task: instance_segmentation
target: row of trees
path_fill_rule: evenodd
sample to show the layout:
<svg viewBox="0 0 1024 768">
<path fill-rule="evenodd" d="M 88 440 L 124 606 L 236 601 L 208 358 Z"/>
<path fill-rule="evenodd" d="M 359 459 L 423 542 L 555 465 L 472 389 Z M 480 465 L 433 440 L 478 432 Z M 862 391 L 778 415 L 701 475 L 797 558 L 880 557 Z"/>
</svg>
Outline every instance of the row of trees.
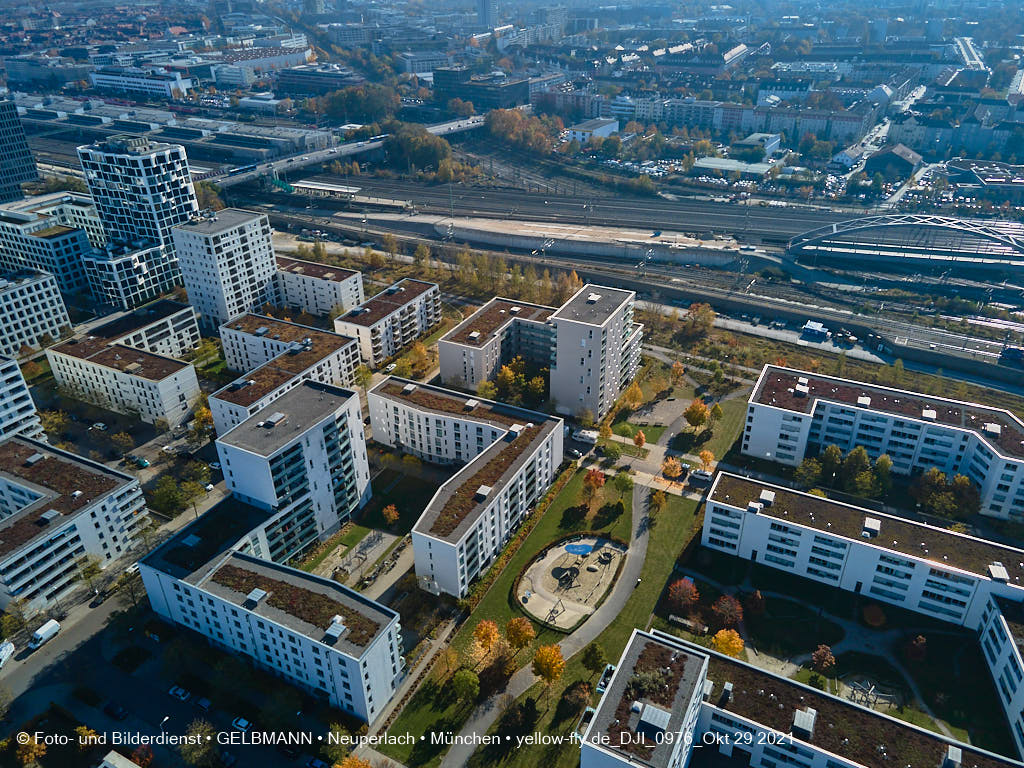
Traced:
<svg viewBox="0 0 1024 768">
<path fill-rule="evenodd" d="M 554 142 L 564 129 L 562 119 L 556 116 L 546 116 L 536 117 L 515 109 L 499 109 L 488 112 L 485 124 L 493 137 L 533 154 L 546 155 L 551 152 Z"/>
</svg>

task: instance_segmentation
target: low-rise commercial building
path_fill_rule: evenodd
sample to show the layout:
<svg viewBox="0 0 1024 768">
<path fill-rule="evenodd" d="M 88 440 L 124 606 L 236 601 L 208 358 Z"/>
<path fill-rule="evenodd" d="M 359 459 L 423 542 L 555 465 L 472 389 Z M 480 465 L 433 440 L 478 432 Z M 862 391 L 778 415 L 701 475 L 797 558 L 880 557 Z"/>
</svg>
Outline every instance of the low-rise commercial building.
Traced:
<svg viewBox="0 0 1024 768">
<path fill-rule="evenodd" d="M 349 387 L 355 384 L 355 371 L 359 364 L 359 350 L 355 339 L 259 315 L 246 315 L 221 327 L 221 337 L 228 368 L 247 373 L 209 397 L 209 403 L 217 433 L 221 435 L 244 421 L 281 395 L 306 380 L 337 386 Z"/>
<path fill-rule="evenodd" d="M 146 98 L 157 98 L 171 100 L 181 100 L 193 89 L 193 79 L 182 76 L 180 72 L 130 67 L 104 67 L 89 73 L 90 83 L 97 89 L 129 94 Z"/>
<path fill-rule="evenodd" d="M 334 322 L 336 332 L 358 339 L 360 352 L 363 360 L 374 366 L 399 353 L 402 349 L 441 321 L 441 302 L 439 286 L 435 283 L 406 278 L 393 285 L 345 314 L 336 318 Z"/>
<path fill-rule="evenodd" d="M 989 768 L 1009 768 L 1019 763 L 910 724 L 662 632 L 647 632 L 637 629 L 631 637 L 581 739 L 580 768 L 624 768 L 642 765 L 651 768 L 714 768 L 725 765 L 761 766 L 798 765 L 807 768 L 875 768 L 881 765 Z"/>
<path fill-rule="evenodd" d="M 44 342 L 58 339 L 71 329 L 70 320 L 56 281 L 52 275 L 28 269 L 16 272 L 0 273 L 0 356 L 19 356 L 23 347 L 40 347 Z"/>
<path fill-rule="evenodd" d="M 619 131 L 619 123 L 617 119 L 609 118 L 594 118 L 569 126 L 569 139 L 577 141 L 581 144 L 587 144 L 595 137 L 606 138 Z"/>
<path fill-rule="evenodd" d="M 93 557 L 102 569 L 130 551 L 147 516 L 143 495 L 137 479 L 80 456 L 25 437 L 15 436 L 0 442 L 0 606 L 5 607 L 15 598 L 32 611 L 42 610 L 72 590 L 80 579 L 78 562 L 85 557 Z"/>
<path fill-rule="evenodd" d="M 73 396 L 121 413 L 135 415 L 147 423 L 164 422 L 171 427 L 187 419 L 200 393 L 194 366 L 177 358 L 195 348 L 199 341 L 199 330 L 192 307 L 165 300 L 160 301 L 92 330 L 89 335 L 70 339 L 48 348 L 46 354 L 57 384 Z"/>
<path fill-rule="evenodd" d="M 422 587 L 432 592 L 464 597 L 471 582 L 485 571 L 554 480 L 563 456 L 563 421 L 556 417 L 467 396 L 441 388 L 389 377 L 368 392 L 368 398 L 373 440 L 435 463 L 464 465 L 435 494 L 411 531 L 417 578 Z"/>
<path fill-rule="evenodd" d="M 362 720 L 374 724 L 394 694 L 404 674 L 398 613 L 332 580 L 321 578 L 271 560 L 268 540 L 279 528 L 281 514 L 229 498 L 180 531 L 177 535 L 140 562 L 140 572 L 153 610 L 165 619 L 196 632 L 215 647 L 243 657 L 256 666 Z"/>
<path fill-rule="evenodd" d="M 277 255 L 276 260 L 275 305 L 285 307 L 315 315 L 328 316 L 333 313 L 346 312 L 364 301 L 362 273 L 327 265 Z"/>
<path fill-rule="evenodd" d="M 794 466 L 833 443 L 845 452 L 862 445 L 873 460 L 884 453 L 892 459 L 894 472 L 905 476 L 937 467 L 948 475 L 965 474 L 979 488 L 982 514 L 1010 520 L 1024 516 L 1024 424 L 1011 412 L 986 406 L 767 364 L 750 396 L 742 441 L 742 453 Z"/>
</svg>

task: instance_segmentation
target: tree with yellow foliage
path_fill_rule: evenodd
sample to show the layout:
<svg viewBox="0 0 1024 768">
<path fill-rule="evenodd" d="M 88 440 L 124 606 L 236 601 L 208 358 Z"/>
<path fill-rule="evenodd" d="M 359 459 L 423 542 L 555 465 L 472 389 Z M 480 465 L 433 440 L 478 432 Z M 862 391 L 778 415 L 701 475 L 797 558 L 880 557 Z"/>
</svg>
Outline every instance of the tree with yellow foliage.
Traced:
<svg viewBox="0 0 1024 768">
<path fill-rule="evenodd" d="M 510 619 L 506 626 L 506 635 L 509 645 L 517 652 L 534 640 L 536 636 L 536 632 L 531 621 L 524 617 L 517 617 Z"/>
<path fill-rule="evenodd" d="M 711 643 L 711 647 L 720 653 L 733 657 L 737 657 L 742 653 L 744 646 L 743 640 L 735 630 L 731 629 L 722 629 L 713 636 Z"/>
<path fill-rule="evenodd" d="M 540 646 L 535 654 L 532 665 L 532 670 L 545 684 L 548 689 L 559 680 L 565 669 L 566 664 L 559 645 L 555 644 Z"/>
<path fill-rule="evenodd" d="M 671 480 L 676 480 L 682 473 L 682 467 L 679 461 L 675 457 L 669 456 L 662 462 L 661 469 L 663 475 Z"/>
<path fill-rule="evenodd" d="M 500 632 L 496 623 L 491 620 L 482 620 L 476 626 L 473 631 L 473 638 L 485 652 L 491 650 L 500 637 Z"/>
<path fill-rule="evenodd" d="M 705 471 L 709 471 L 716 458 L 713 452 L 707 449 L 699 451 L 698 457 L 701 464 L 701 468 Z"/>
</svg>

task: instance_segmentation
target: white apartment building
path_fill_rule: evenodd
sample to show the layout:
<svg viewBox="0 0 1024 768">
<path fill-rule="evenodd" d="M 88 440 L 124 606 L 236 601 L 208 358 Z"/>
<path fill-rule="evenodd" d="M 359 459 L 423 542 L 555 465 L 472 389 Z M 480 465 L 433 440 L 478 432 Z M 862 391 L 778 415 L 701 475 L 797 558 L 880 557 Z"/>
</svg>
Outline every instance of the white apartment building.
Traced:
<svg viewBox="0 0 1024 768">
<path fill-rule="evenodd" d="M 405 674 L 398 613 L 338 583 L 272 562 L 266 551 L 267 532 L 276 529 L 278 515 L 229 498 L 180 531 L 175 537 L 140 562 L 140 571 L 153 610 L 165 619 L 196 632 L 214 646 L 247 659 L 252 664 L 371 724 L 379 718 Z"/>
<path fill-rule="evenodd" d="M 766 768 L 788 765 L 804 768 L 875 768 L 882 765 L 945 768 L 1010 768 L 1020 763 L 943 736 L 689 642 L 662 632 L 636 630 L 632 635 L 581 738 L 580 768 L 719 768 L 724 765 Z M 651 679 L 661 681 L 660 689 L 650 687 Z"/>
<path fill-rule="evenodd" d="M 959 473 L 967 476 L 979 487 L 982 514 L 1003 519 L 1016 519 L 1024 516 L 1024 423 L 1010 412 L 986 406 L 770 365 L 765 366 L 749 399 L 742 445 L 743 453 L 794 466 L 833 443 L 845 452 L 862 445 L 872 459 L 886 453 L 893 461 L 893 471 L 903 475 L 925 471 L 934 466 L 949 475 Z"/>
<path fill-rule="evenodd" d="M 193 187 L 186 154 L 183 146 L 152 141 L 145 137 L 113 136 L 104 141 L 78 148 L 79 159 L 108 241 L 173 246 L 172 229 L 193 219 L 200 212 Z"/>
<path fill-rule="evenodd" d="M 186 77 L 182 77 L 180 72 L 163 71 L 158 69 L 149 70 L 129 67 L 112 67 L 99 69 L 89 73 L 90 81 L 94 88 L 149 98 L 156 98 L 172 100 L 181 100 L 193 87 L 193 79 Z"/>
<path fill-rule="evenodd" d="M 287 531 L 281 542 L 269 542 L 271 559 L 280 560 L 285 552 L 300 551 L 335 532 L 370 496 L 369 467 L 358 395 L 351 391 L 311 381 L 303 381 L 240 424 L 218 437 L 216 444 L 227 487 L 236 498 L 257 507 L 282 511 L 288 520 Z"/>
<path fill-rule="evenodd" d="M 107 239 L 104 249 L 87 256 L 85 266 L 94 295 L 102 301 L 128 309 L 171 289 L 180 279 L 171 231 L 174 227 L 190 221 L 200 212 L 183 146 L 154 142 L 144 137 L 114 136 L 100 142 L 78 148 L 79 158 Z"/>
<path fill-rule="evenodd" d="M 997 686 L 1019 753 L 1024 755 L 1024 662 L 1017 638 L 1024 642 L 1022 601 L 1024 597 L 1024 551 L 963 534 L 880 513 L 728 473 L 719 473 L 708 495 L 701 540 L 705 546 L 866 597 L 979 631 L 983 651 Z"/>
<path fill-rule="evenodd" d="M 71 330 L 71 323 L 56 280 L 51 274 L 26 269 L 16 272 L 0 273 L 0 356 L 19 356 L 23 347 L 39 347 L 48 339 L 55 340 Z"/>
<path fill-rule="evenodd" d="M 65 194 L 56 199 L 54 194 L 0 205 L 0 269 L 11 271 L 30 269 L 44 271 L 53 275 L 62 293 L 69 294 L 83 293 L 89 289 L 83 260 L 93 248 L 88 231 L 78 223 L 90 217 L 98 223 L 92 203 L 84 196 Z M 72 221 L 73 215 L 79 222 Z"/>
<path fill-rule="evenodd" d="M 598 420 L 605 415 L 635 376 L 639 366 L 643 326 L 633 321 L 635 293 L 589 284 L 584 286 L 549 318 L 555 329 L 555 351 L 550 370 L 550 396 L 559 413 L 577 415 L 587 410 Z"/>
<path fill-rule="evenodd" d="M 87 556 L 95 557 L 103 568 L 129 552 L 135 544 L 135 537 L 148 515 L 138 479 L 77 455 L 25 437 L 15 436 L 0 442 L 0 607 L 16 598 L 24 602 L 31 611 L 42 610 L 72 590 L 79 581 L 78 561 Z"/>
<path fill-rule="evenodd" d="M 438 345 L 441 378 L 445 385 L 475 391 L 482 382 L 494 380 L 501 366 L 518 357 L 538 368 L 549 367 L 554 354 L 555 328 L 547 321 L 557 308 L 496 297 L 488 302 L 440 339 Z"/>
<path fill-rule="evenodd" d="M 189 301 L 199 314 L 203 327 L 211 331 L 239 316 L 260 309 L 274 299 L 274 282 L 277 269 L 273 250 L 269 220 L 266 215 L 237 209 L 223 209 L 173 229 L 173 237 L 180 270 Z"/>
<path fill-rule="evenodd" d="M 332 266 L 278 255 L 276 259 L 277 272 L 275 285 L 276 289 L 275 304 L 280 307 L 286 307 L 315 315 L 328 316 L 333 313 L 346 312 L 364 301 L 362 273 Z"/>
<path fill-rule="evenodd" d="M 160 301 L 92 330 L 89 335 L 70 339 L 47 349 L 46 354 L 57 384 L 73 396 L 121 413 L 136 415 L 145 422 L 152 423 L 163 420 L 170 426 L 178 425 L 188 418 L 201 391 L 193 365 L 176 358 L 194 349 L 199 340 L 199 332 L 193 308 L 170 301 Z"/>
<path fill-rule="evenodd" d="M 563 422 L 560 418 L 470 397 L 441 388 L 389 377 L 368 392 L 373 441 L 410 453 L 430 462 L 463 465 L 434 495 L 411 532 L 416 572 L 420 586 L 436 594 L 444 592 L 460 598 L 465 595 L 471 582 L 489 566 L 556 477 L 563 455 Z"/>
<path fill-rule="evenodd" d="M 634 292 L 587 284 L 561 306 L 556 308 L 499 298 L 493 299 L 443 337 L 438 343 L 441 377 L 446 384 L 474 390 L 483 380 L 493 380 L 500 366 L 517 356 L 536 366 L 550 368 L 550 396 L 560 414 L 578 416 L 587 411 L 597 420 L 608 411 L 635 375 L 639 366 L 643 326 L 633 322 Z"/>
<path fill-rule="evenodd" d="M 336 386 L 351 387 L 355 382 L 355 371 L 359 364 L 358 346 L 354 339 L 260 315 L 245 315 L 220 328 L 223 347 L 229 369 L 246 372 L 239 378 L 210 396 L 209 403 L 217 433 L 221 435 L 259 411 L 285 392 L 308 380 Z"/>
<path fill-rule="evenodd" d="M 373 366 L 378 366 L 385 360 L 397 354 L 418 337 L 441 321 L 441 305 L 440 290 L 437 284 L 406 278 L 393 285 L 342 316 L 337 317 L 334 322 L 336 332 L 358 339 L 362 360 Z"/>
<path fill-rule="evenodd" d="M 17 361 L 9 358 L 0 358 L 0 440 L 15 435 L 20 435 L 45 441 L 42 427 L 37 410 Z"/>
</svg>

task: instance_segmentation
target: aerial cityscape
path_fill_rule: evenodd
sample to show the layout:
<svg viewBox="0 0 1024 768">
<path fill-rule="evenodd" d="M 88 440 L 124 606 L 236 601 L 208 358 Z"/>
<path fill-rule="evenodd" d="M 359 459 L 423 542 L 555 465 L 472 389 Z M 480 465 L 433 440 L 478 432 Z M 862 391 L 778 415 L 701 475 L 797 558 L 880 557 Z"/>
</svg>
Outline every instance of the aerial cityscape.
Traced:
<svg viewBox="0 0 1024 768">
<path fill-rule="evenodd" d="M 639 0 L 203 0 L 57 0 L 4 5 L 0 26 L 0 768 L 1024 768 L 1024 12 L 1010 0 L 848 2 Z"/>
</svg>

